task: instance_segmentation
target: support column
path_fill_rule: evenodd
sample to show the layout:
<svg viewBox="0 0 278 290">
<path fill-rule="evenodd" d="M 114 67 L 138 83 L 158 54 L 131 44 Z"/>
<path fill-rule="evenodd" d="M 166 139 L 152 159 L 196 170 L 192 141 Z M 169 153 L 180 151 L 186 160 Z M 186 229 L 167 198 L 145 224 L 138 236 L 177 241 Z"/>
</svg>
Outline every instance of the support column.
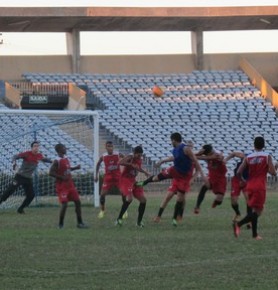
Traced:
<svg viewBox="0 0 278 290">
<path fill-rule="evenodd" d="M 204 66 L 204 62 L 203 43 L 203 31 L 201 30 L 191 31 L 191 39 L 192 53 L 194 58 L 196 70 L 203 70 Z"/>
<path fill-rule="evenodd" d="M 72 32 L 68 33 L 66 33 L 67 49 L 67 54 L 72 56 L 72 73 L 80 73 L 80 31 L 76 29 L 73 29 Z"/>
</svg>

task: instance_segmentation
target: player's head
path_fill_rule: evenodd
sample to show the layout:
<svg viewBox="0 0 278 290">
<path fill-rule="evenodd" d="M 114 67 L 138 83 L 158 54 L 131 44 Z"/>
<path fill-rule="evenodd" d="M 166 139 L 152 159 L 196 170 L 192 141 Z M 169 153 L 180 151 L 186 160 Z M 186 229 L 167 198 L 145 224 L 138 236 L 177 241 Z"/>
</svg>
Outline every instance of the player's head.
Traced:
<svg viewBox="0 0 278 290">
<path fill-rule="evenodd" d="M 213 148 L 211 144 L 205 144 L 204 146 L 203 144 L 202 150 L 203 148 L 203 153 L 204 155 L 208 155 L 212 153 L 213 152 Z"/>
<path fill-rule="evenodd" d="M 133 150 L 134 157 L 137 158 L 141 158 L 143 153 L 143 149 L 142 146 L 136 146 Z"/>
<path fill-rule="evenodd" d="M 31 151 L 34 153 L 38 153 L 40 144 L 38 141 L 33 141 L 31 144 Z"/>
<path fill-rule="evenodd" d="M 107 141 L 106 144 L 106 149 L 108 154 L 112 154 L 113 152 L 113 142 L 111 141 Z"/>
<path fill-rule="evenodd" d="M 265 141 L 263 137 L 259 136 L 257 137 L 255 137 L 254 142 L 254 148 L 258 150 L 262 150 L 265 146 Z"/>
<path fill-rule="evenodd" d="M 170 137 L 171 141 L 173 146 L 175 147 L 182 142 L 182 137 L 180 133 L 176 132 L 174 133 L 172 133 Z"/>
<path fill-rule="evenodd" d="M 66 146 L 60 143 L 59 143 L 55 145 L 55 151 L 59 154 L 61 155 L 66 154 Z"/>
</svg>

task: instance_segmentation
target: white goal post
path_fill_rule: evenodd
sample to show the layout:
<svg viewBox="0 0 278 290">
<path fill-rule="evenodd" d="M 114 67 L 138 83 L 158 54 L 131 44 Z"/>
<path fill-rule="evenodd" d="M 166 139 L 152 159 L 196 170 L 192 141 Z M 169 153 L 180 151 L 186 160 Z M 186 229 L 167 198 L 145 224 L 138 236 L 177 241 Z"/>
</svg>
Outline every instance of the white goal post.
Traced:
<svg viewBox="0 0 278 290">
<path fill-rule="evenodd" d="M 16 171 L 13 171 L 12 164 L 12 157 L 18 153 L 30 150 L 30 144 L 35 140 L 40 142 L 40 150 L 43 155 L 53 160 L 57 157 L 54 147 L 58 143 L 63 143 L 67 148 L 67 154 L 73 167 L 74 166 L 80 164 L 82 169 L 72 172 L 75 184 L 80 194 L 93 202 L 95 207 L 99 207 L 99 182 L 95 183 L 93 177 L 94 177 L 95 165 L 99 158 L 99 115 L 97 111 L 79 111 L 37 110 L 18 110 L 6 109 L 0 106 L 0 125 L 1 129 L 0 136 L 0 175 L 1 181 L 0 188 L 2 193 L 12 181 Z M 42 200 L 48 200 L 55 195 L 54 178 L 50 177 L 48 173 L 51 164 L 40 162 L 33 178 L 36 197 L 35 202 L 40 204 Z M 13 195 L 0 205 L 0 208 L 5 208 L 16 207 L 22 200 L 23 189 L 18 189 Z M 17 164 L 20 166 L 20 159 Z"/>
</svg>

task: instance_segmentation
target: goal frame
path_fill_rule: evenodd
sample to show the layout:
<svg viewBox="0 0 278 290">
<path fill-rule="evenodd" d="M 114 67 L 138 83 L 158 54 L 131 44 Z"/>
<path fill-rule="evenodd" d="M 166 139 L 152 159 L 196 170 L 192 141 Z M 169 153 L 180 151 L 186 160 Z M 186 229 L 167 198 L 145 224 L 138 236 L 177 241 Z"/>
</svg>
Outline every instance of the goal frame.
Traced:
<svg viewBox="0 0 278 290">
<path fill-rule="evenodd" d="M 85 110 L 86 111 L 68 110 L 63 111 L 55 110 L 32 110 L 24 109 L 25 110 L 18 109 L 20 110 L 14 109 L 0 109 L 0 114 L 6 114 L 27 115 L 37 114 L 42 115 L 44 114 L 49 115 L 79 115 L 92 116 L 94 121 L 93 132 L 92 140 L 94 151 L 93 150 L 94 166 L 93 171 L 95 171 L 95 165 L 99 158 L 99 114 L 97 111 L 93 111 Z M 98 182 L 94 182 L 94 205 L 95 207 L 99 207 L 100 203 L 99 192 L 99 180 Z"/>
</svg>

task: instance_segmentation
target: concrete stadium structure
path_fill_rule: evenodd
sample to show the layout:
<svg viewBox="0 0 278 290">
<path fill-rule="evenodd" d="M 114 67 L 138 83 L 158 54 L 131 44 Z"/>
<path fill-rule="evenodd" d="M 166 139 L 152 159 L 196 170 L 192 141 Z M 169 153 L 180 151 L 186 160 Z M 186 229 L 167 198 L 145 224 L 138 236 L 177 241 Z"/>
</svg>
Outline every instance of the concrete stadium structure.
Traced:
<svg viewBox="0 0 278 290">
<path fill-rule="evenodd" d="M 0 79 L 7 80 L 20 79 L 23 72 L 67 73 L 187 73 L 196 69 L 215 70 L 238 69 L 241 56 L 246 58 L 273 87 L 278 85 L 278 53 L 210 54 L 203 54 L 203 31 L 248 30 L 266 30 L 278 28 L 278 6 L 266 6 L 264 7 L 200 7 L 130 8 L 100 7 L 49 7 L 45 8 L 7 7 L 0 7 L 0 22 L 1 32 L 65 32 L 67 36 L 67 55 L 55 56 L 0 56 Z M 80 56 L 80 31 L 191 31 L 192 39 L 192 54 L 176 55 L 92 56 Z"/>
</svg>

